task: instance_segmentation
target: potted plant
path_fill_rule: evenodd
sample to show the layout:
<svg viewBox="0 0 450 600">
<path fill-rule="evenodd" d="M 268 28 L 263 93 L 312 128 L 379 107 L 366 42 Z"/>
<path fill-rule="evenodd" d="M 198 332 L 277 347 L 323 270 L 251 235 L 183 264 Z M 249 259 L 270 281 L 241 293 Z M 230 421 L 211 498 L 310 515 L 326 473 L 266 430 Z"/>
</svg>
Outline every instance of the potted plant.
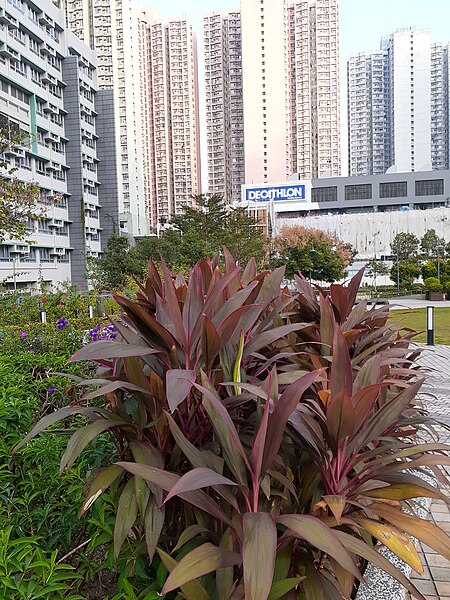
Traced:
<svg viewBox="0 0 450 600">
<path fill-rule="evenodd" d="M 426 292 L 427 299 L 429 300 L 436 301 L 443 300 L 443 287 L 439 279 L 435 277 L 429 277 L 424 280 L 424 284 Z"/>
<path fill-rule="evenodd" d="M 179 590 L 182 598 L 190 599 L 261 600 L 295 597 L 350 598 L 368 560 L 396 577 L 417 599 L 424 596 L 373 547 L 378 540 L 420 573 L 422 569 L 418 553 L 406 534 L 413 535 L 450 560 L 450 538 L 436 526 L 408 513 L 416 497 L 448 498 L 414 474 L 414 469 L 450 464 L 446 444 L 420 444 L 417 432 L 433 425 L 416 399 L 423 380 L 414 361 L 419 351 L 410 343 L 415 332 L 397 330 L 388 324 L 389 306 L 367 308 L 367 301 L 356 302 L 363 270 L 346 285 L 331 285 L 329 297 L 298 274 L 292 290 L 282 286 L 285 268 L 257 273 L 254 259 L 241 271 L 225 248 L 225 271 L 219 270 L 219 258 L 199 262 L 185 278 L 181 273 L 173 277 L 162 260 L 160 271 L 150 262 L 148 275 L 135 299 L 114 295 L 124 314 L 112 320 L 118 338 L 92 342 L 74 354 L 72 360 L 92 360 L 100 366 L 98 381 L 87 380 L 84 399 L 49 414 L 39 421 L 19 447 L 55 423 L 77 415 L 67 447 L 60 468 L 70 467 L 93 438 L 108 431 L 118 449 L 108 465 L 93 474 L 87 484 L 83 513 L 109 488 L 118 500 L 114 534 L 114 552 L 117 557 L 125 540 L 160 563 L 161 594 Z"/>
</svg>

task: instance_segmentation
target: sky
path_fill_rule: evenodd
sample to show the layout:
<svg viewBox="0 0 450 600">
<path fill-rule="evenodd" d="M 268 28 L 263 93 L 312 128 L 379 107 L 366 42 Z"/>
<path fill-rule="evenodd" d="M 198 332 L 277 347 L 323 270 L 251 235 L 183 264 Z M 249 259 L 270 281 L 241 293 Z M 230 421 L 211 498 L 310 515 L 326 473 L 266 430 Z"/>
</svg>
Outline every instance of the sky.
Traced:
<svg viewBox="0 0 450 600">
<path fill-rule="evenodd" d="M 432 42 L 450 42 L 450 0 L 340 0 L 340 37 L 341 83 L 342 143 L 342 162 L 345 175 L 347 146 L 345 137 L 346 109 L 346 63 L 350 54 L 363 51 L 370 51 L 378 49 L 382 35 L 389 34 L 400 28 L 414 26 L 420 29 L 430 29 Z M 191 22 L 198 36 L 200 71 L 200 114 L 205 114 L 202 80 L 202 15 L 212 11 L 225 12 L 239 7 L 240 0 L 138 0 L 142 4 L 153 6 L 164 20 L 173 17 L 185 15 Z M 202 155 L 202 181 L 206 184 L 205 162 Z M 201 125 L 203 153 L 205 148 L 204 129 Z M 276 2 L 281 0 L 270 0 Z"/>
</svg>

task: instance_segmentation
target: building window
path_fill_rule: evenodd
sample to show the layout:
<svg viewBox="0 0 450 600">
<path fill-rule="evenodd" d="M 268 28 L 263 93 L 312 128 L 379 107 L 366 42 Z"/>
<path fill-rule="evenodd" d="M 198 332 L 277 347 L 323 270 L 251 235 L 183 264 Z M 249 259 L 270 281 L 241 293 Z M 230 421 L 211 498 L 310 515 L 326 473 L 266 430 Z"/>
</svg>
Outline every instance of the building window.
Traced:
<svg viewBox="0 0 450 600">
<path fill-rule="evenodd" d="M 444 195 L 444 179 L 434 179 L 432 180 L 419 180 L 415 182 L 415 195 L 417 196 L 440 195 Z"/>
<path fill-rule="evenodd" d="M 356 185 L 345 185 L 345 201 L 359 200 L 363 200 L 372 199 L 372 184 L 360 184 Z"/>
<path fill-rule="evenodd" d="M 10 246 L 5 245 L 1 245 L 0 248 L 0 262 L 9 262 L 11 261 L 10 250 Z"/>
<path fill-rule="evenodd" d="M 326 187 L 322 187 L 312 188 L 312 202 L 319 202 L 317 203 L 326 202 L 332 202 L 337 201 L 337 186 L 330 186 Z"/>
<path fill-rule="evenodd" d="M 39 248 L 39 258 L 41 263 L 48 263 L 52 262 L 49 248 Z"/>
<path fill-rule="evenodd" d="M 407 181 L 402 181 L 398 182 L 380 183 L 379 186 L 379 198 L 394 198 L 407 197 Z"/>
</svg>

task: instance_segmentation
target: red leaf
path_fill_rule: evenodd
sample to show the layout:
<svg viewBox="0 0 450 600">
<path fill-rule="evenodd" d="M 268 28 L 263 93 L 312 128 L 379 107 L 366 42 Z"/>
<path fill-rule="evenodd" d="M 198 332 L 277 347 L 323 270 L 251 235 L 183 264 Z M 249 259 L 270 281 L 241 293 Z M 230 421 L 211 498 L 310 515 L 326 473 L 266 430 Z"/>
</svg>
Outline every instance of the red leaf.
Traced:
<svg viewBox="0 0 450 600">
<path fill-rule="evenodd" d="M 286 388 L 280 397 L 269 420 L 267 436 L 261 470 L 262 475 L 269 468 L 278 453 L 286 428 L 287 421 L 296 408 L 303 394 L 312 384 L 323 370 L 318 370 L 307 374 L 297 380 Z"/>
<path fill-rule="evenodd" d="M 365 268 L 364 266 L 350 281 L 347 287 L 348 309 L 348 313 L 349 315 L 356 301 L 357 296 L 361 283 L 364 274 Z"/>
<path fill-rule="evenodd" d="M 347 316 L 349 307 L 348 304 L 348 298 L 347 293 L 345 289 L 342 285 L 330 284 L 330 290 L 331 298 L 334 306 L 337 310 L 339 314 L 339 322 L 342 323 L 344 322 Z"/>
<path fill-rule="evenodd" d="M 345 391 L 348 397 L 352 397 L 352 389 L 353 385 L 352 378 L 352 367 L 348 349 L 345 339 L 339 326 L 335 325 L 333 341 L 333 357 L 331 366 L 330 385 L 332 398 L 338 395 L 340 391 Z"/>
<path fill-rule="evenodd" d="M 183 475 L 171 489 L 165 500 L 166 503 L 171 498 L 185 492 L 197 490 L 205 487 L 221 485 L 230 485 L 234 486 L 238 484 L 208 468 L 201 468 L 195 468 Z"/>
<path fill-rule="evenodd" d="M 203 315 L 203 325 L 201 343 L 202 354 L 205 361 L 206 369 L 209 370 L 213 364 L 214 360 L 220 351 L 221 345 L 220 337 L 215 327 L 209 318 L 205 315 Z"/>
<path fill-rule="evenodd" d="M 171 369 L 166 372 L 166 392 L 168 404 L 172 413 L 178 407 L 180 403 L 184 401 L 188 395 L 196 379 L 196 374 L 194 370 L 175 369 Z"/>
</svg>

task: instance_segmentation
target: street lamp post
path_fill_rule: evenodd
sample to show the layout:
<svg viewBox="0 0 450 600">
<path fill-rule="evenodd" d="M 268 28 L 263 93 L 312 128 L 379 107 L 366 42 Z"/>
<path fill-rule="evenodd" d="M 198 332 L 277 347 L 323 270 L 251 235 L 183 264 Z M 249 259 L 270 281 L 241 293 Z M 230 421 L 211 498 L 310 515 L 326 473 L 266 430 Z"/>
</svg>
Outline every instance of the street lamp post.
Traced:
<svg viewBox="0 0 450 600">
<path fill-rule="evenodd" d="M 399 259 L 398 248 L 397 250 L 396 256 L 397 274 L 397 296 L 401 295 L 400 294 L 400 280 L 399 263 Z"/>
<path fill-rule="evenodd" d="M 312 274 L 313 260 L 311 256 L 310 271 L 310 275 L 309 280 L 311 284 L 312 278 Z M 310 253 L 312 255 L 314 254 L 316 250 L 315 250 L 313 242 L 311 242 L 311 246 Z"/>
<path fill-rule="evenodd" d="M 437 278 L 440 282 L 440 247 L 439 242 L 436 246 L 437 254 Z"/>
</svg>

